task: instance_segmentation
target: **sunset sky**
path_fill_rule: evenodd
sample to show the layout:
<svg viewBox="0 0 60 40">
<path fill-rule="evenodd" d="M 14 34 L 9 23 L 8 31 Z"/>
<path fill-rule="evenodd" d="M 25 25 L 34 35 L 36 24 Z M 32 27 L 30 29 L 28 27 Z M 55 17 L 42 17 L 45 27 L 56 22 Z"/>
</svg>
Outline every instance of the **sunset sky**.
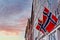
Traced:
<svg viewBox="0 0 60 40">
<path fill-rule="evenodd" d="M 0 40 L 24 40 L 25 33 L 24 35 L 25 31 L 25 30 L 28 18 L 30 18 L 31 14 L 31 10 L 32 0 L 0 0 Z"/>
</svg>

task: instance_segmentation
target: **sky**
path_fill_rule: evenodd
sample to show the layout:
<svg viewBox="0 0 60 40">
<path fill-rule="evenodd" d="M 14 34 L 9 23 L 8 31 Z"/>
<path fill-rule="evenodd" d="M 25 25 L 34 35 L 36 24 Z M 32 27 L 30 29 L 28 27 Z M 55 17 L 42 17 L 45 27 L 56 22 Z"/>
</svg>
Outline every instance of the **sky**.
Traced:
<svg viewBox="0 0 60 40">
<path fill-rule="evenodd" d="M 26 27 L 28 19 L 29 18 L 31 17 L 31 10 L 32 4 L 32 0 L 0 0 L 0 40 L 24 40 L 25 32 Z"/>
</svg>

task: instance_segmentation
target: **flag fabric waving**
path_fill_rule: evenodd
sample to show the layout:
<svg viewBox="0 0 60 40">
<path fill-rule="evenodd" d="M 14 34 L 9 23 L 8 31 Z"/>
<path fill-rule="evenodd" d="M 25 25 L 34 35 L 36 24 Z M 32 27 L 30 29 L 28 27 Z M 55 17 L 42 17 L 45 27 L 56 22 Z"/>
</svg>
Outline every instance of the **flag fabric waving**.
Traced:
<svg viewBox="0 0 60 40">
<path fill-rule="evenodd" d="M 58 19 L 57 19 L 55 15 L 53 15 L 45 6 L 43 13 L 43 23 L 40 22 L 38 18 L 38 25 L 40 26 L 36 26 L 36 29 L 41 30 L 44 34 L 44 32 L 48 32 L 49 33 L 54 29 Z"/>
<path fill-rule="evenodd" d="M 42 23 L 42 22 L 39 18 L 38 21 L 38 26 L 37 24 L 36 29 L 43 33 L 44 35 L 44 31 L 41 29 Z"/>
<path fill-rule="evenodd" d="M 48 32 L 50 32 L 54 29 L 58 19 L 57 19 L 55 15 L 54 15 L 45 7 L 44 11 L 43 12 L 43 28 Z"/>
</svg>

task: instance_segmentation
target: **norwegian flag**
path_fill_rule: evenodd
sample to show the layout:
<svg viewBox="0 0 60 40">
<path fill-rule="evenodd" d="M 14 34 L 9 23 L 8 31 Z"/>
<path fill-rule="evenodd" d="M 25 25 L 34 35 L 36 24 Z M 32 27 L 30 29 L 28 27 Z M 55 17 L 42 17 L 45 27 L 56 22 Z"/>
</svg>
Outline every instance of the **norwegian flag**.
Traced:
<svg viewBox="0 0 60 40">
<path fill-rule="evenodd" d="M 45 6 L 43 13 L 43 22 L 42 24 L 39 20 L 38 22 L 38 26 L 37 24 L 36 29 L 41 30 L 44 34 L 44 32 L 48 32 L 49 33 L 54 29 L 58 19 L 55 17 L 57 16 L 55 16 L 50 12 L 49 11 Z"/>
<path fill-rule="evenodd" d="M 55 27 L 56 24 L 58 20 L 55 15 L 54 15 L 45 7 L 44 11 L 43 12 L 43 27 L 46 31 L 50 33 Z"/>
<path fill-rule="evenodd" d="M 39 19 L 38 20 L 38 26 L 37 24 L 36 29 L 43 33 L 44 35 L 44 32 L 41 28 L 43 22 Z"/>
</svg>

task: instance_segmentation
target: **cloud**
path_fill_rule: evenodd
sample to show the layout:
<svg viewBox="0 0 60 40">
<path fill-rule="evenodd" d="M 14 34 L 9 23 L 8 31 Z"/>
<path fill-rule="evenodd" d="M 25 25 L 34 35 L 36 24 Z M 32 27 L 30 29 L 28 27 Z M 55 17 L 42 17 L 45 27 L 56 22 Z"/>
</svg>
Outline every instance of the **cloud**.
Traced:
<svg viewBox="0 0 60 40">
<path fill-rule="evenodd" d="M 4 31 L 2 30 L 9 32 L 23 32 L 24 31 L 27 24 L 27 18 L 22 18 L 18 20 L 16 20 L 16 23 L 12 23 L 11 21 L 11 23 L 7 22 L 4 23 L 4 22 L 0 24 L 0 31 Z"/>
<path fill-rule="evenodd" d="M 17 12 L 21 13 L 22 12 L 27 9 L 28 9 L 28 11 L 31 6 L 31 1 L 29 0 L 0 0 L 1 4 L 0 2 L 0 17 L 3 16 L 4 17 L 12 15 L 16 15 L 15 14 L 15 11 L 17 15 L 18 13 Z"/>
<path fill-rule="evenodd" d="M 30 0 L 0 0 L 0 31 L 4 31 L 2 30 L 9 32 L 23 32 L 24 31 L 27 24 L 28 17 L 29 19 L 31 15 L 31 7 L 32 1 Z"/>
</svg>

